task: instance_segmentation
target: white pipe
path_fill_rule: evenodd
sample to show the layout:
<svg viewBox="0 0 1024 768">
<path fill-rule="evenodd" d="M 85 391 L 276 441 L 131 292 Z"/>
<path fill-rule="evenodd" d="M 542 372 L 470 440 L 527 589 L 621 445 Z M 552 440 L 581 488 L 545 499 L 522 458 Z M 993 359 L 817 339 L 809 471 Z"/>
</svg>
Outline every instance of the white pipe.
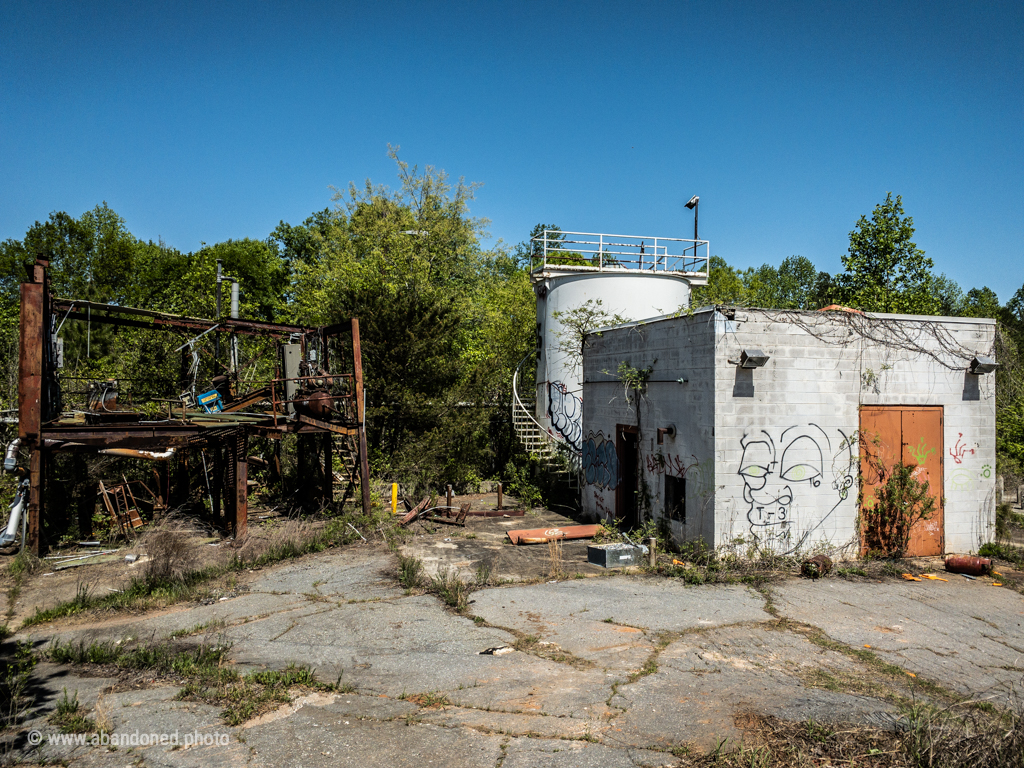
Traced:
<svg viewBox="0 0 1024 768">
<path fill-rule="evenodd" d="M 171 458 L 175 452 L 175 448 L 170 448 L 163 451 L 152 451 L 128 449 L 103 449 L 98 451 L 98 453 L 132 458 L 138 458 L 159 461 L 165 461 Z"/>
<path fill-rule="evenodd" d="M 0 546 L 7 546 L 14 542 L 17 537 L 19 525 L 23 522 L 23 513 L 28 501 L 29 489 L 29 483 L 28 479 L 24 479 L 19 485 L 17 493 L 14 500 L 10 505 L 10 518 L 6 529 L 4 533 L 0 538 Z"/>
<path fill-rule="evenodd" d="M 4 460 L 3 469 L 8 472 L 12 471 L 16 468 L 17 460 L 17 453 L 21 442 L 20 438 L 17 438 L 8 445 Z"/>
</svg>

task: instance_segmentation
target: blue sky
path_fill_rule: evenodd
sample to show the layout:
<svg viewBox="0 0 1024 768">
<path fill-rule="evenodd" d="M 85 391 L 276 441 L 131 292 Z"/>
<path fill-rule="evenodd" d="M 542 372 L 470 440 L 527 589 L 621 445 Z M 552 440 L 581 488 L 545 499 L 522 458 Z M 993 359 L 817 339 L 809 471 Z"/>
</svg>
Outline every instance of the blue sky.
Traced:
<svg viewBox="0 0 1024 768">
<path fill-rule="evenodd" d="M 401 145 L 401 158 L 483 183 L 471 212 L 490 219 L 492 237 L 516 243 L 540 220 L 573 230 L 684 237 L 692 235 L 692 215 L 682 204 L 700 194 L 700 232 L 715 253 L 740 268 L 801 254 L 829 272 L 840 271 L 850 229 L 890 191 L 900 194 L 917 227 L 917 242 L 943 271 L 966 287 L 989 285 L 1005 302 L 1024 281 L 1024 3 L 646 2 L 419 2 L 57 3 L 0 1 L 0 239 L 22 237 L 29 226 L 56 209 L 79 215 L 105 199 L 137 236 L 188 250 L 230 238 L 264 237 L 282 220 L 294 223 L 331 204 L 329 188 L 367 179 L 398 186 L 387 143 Z"/>
</svg>

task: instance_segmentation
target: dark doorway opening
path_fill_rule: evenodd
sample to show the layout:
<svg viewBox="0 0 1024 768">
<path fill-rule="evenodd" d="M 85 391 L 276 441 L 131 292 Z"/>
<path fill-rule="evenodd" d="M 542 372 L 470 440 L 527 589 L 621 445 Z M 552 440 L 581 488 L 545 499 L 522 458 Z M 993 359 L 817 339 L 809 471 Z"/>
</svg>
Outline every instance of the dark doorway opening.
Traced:
<svg viewBox="0 0 1024 768">
<path fill-rule="evenodd" d="M 639 509 L 639 477 L 638 473 L 639 455 L 639 434 L 637 426 L 616 425 L 616 449 L 618 456 L 620 476 L 616 491 L 616 517 L 622 530 L 628 530 L 638 528 L 640 524 Z"/>
</svg>

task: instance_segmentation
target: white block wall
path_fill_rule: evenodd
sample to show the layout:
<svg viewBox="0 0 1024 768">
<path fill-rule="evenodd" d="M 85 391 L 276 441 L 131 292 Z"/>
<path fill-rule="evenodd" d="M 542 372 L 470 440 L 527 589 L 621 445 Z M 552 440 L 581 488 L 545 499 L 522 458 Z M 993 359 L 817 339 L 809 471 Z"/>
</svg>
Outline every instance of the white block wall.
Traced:
<svg viewBox="0 0 1024 768">
<path fill-rule="evenodd" d="M 703 538 L 717 546 L 742 537 L 782 551 L 823 542 L 838 546 L 857 541 L 858 450 L 855 443 L 861 405 L 941 405 L 944 410 L 944 531 L 946 551 L 970 552 L 995 535 L 995 419 L 994 376 L 966 374 L 968 356 L 993 353 L 993 320 L 875 315 L 867 335 L 849 331 L 850 318 L 837 320 L 829 314 L 737 309 L 733 320 L 711 310 L 605 332 L 588 350 L 584 363 L 584 434 L 614 438 L 615 424 L 636 424 L 637 408 L 627 408 L 614 374 L 623 359 L 638 367 L 655 365 L 646 400 L 640 406 L 642 464 L 654 514 L 662 513 L 665 471 L 687 476 L 687 523 L 673 525 L 679 539 Z M 590 482 L 583 489 L 584 510 L 603 517 L 614 510 L 614 495 Z M 744 348 L 759 348 L 771 357 L 763 369 L 740 369 L 733 362 Z M 675 422 L 679 435 L 657 446 L 655 429 Z"/>
</svg>

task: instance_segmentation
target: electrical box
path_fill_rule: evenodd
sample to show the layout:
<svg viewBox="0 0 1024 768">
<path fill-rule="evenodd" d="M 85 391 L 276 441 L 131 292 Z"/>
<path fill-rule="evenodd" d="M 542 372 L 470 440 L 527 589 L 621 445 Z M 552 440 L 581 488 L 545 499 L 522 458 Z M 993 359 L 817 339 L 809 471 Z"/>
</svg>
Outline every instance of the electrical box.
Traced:
<svg viewBox="0 0 1024 768">
<path fill-rule="evenodd" d="M 605 545 L 588 545 L 588 563 L 607 568 L 637 566 L 642 564 L 643 550 L 639 547 L 624 543 L 617 543 Z"/>
</svg>

